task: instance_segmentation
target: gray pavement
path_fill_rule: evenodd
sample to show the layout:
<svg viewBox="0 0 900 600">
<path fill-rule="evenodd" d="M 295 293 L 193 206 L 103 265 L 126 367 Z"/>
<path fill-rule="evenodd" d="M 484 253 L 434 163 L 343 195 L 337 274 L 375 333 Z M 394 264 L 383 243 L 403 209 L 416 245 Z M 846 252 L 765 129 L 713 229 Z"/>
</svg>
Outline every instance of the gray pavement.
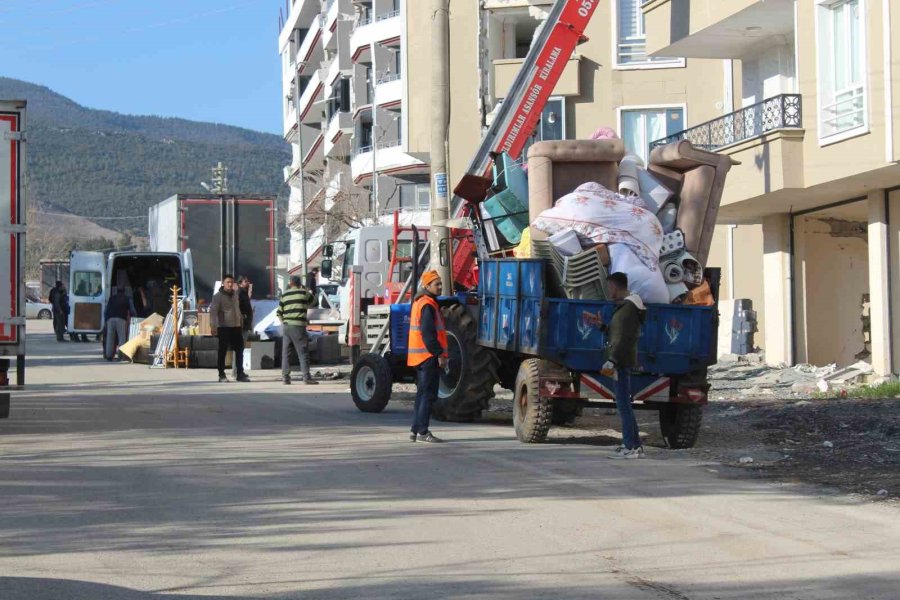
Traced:
<svg viewBox="0 0 900 600">
<path fill-rule="evenodd" d="M 214 371 L 163 371 L 101 361 L 98 344 L 56 344 L 45 323 L 29 322 L 28 390 L 14 393 L 11 419 L 0 423 L 0 600 L 143 600 L 299 598 L 581 598 L 638 599 L 763 598 L 900 598 L 900 513 L 892 506 L 858 502 L 820 490 L 738 478 L 718 465 L 700 462 L 654 447 L 646 460 L 625 463 L 605 460 L 611 438 L 528 446 L 517 443 L 508 424 L 434 425 L 450 443 L 432 446 L 408 443 L 409 403 L 393 403 L 380 415 L 363 415 L 351 405 L 345 381 L 312 387 L 281 386 L 277 372 L 254 375 L 254 384 L 216 384 Z"/>
</svg>

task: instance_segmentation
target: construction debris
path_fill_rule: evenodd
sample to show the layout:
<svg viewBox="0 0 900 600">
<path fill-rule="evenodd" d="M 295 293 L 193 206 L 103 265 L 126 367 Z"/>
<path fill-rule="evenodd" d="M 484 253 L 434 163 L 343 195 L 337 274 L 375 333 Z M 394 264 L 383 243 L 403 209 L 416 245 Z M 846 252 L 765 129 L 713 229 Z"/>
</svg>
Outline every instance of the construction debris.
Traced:
<svg viewBox="0 0 900 600">
<path fill-rule="evenodd" d="M 735 355 L 726 354 L 719 357 L 718 363 L 709 369 L 709 379 L 715 397 L 724 399 L 730 397 L 763 397 L 773 395 L 807 398 L 814 395 L 835 392 L 840 393 L 850 388 L 874 382 L 872 365 L 862 361 L 840 369 L 834 364 L 822 367 L 806 364 L 802 364 L 791 367 L 775 367 L 766 365 L 762 354 Z"/>
</svg>

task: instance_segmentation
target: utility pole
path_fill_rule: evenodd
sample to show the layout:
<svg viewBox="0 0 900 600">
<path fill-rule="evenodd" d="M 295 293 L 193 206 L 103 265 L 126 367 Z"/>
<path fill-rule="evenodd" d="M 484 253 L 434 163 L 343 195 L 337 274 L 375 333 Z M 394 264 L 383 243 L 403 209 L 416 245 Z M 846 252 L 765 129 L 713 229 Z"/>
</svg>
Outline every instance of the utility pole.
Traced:
<svg viewBox="0 0 900 600">
<path fill-rule="evenodd" d="M 378 194 L 378 182 L 377 161 L 378 143 L 380 138 L 377 135 L 378 122 L 377 117 L 378 107 L 375 95 L 376 91 L 377 66 L 373 60 L 373 65 L 370 71 L 369 80 L 369 93 L 371 94 L 372 112 L 372 188 L 375 223 L 376 225 L 380 223 L 380 210 Z"/>
<path fill-rule="evenodd" d="M 446 225 L 449 215 L 449 189 L 447 167 L 449 118 L 450 112 L 449 79 L 450 56 L 449 51 L 449 0 L 431 0 L 432 26 L 432 74 L 431 105 L 433 110 L 430 155 L 432 182 L 431 221 L 431 267 L 440 274 L 446 294 L 453 294 L 451 268 L 449 230 Z"/>
<path fill-rule="evenodd" d="M 213 177 L 212 178 L 213 186 L 211 192 L 216 195 L 222 196 L 227 194 L 228 186 L 228 180 L 227 176 L 228 168 L 224 166 L 220 160 L 216 166 L 212 168 Z"/>
<path fill-rule="evenodd" d="M 300 161 L 299 172 L 300 183 L 299 188 L 299 197 L 301 212 L 301 265 L 304 281 L 308 271 L 307 242 L 307 231 L 305 197 L 305 179 L 303 171 L 303 158 L 304 160 L 301 128 L 302 129 L 300 105 L 300 69 L 304 67 L 306 63 L 297 63 L 294 75 L 294 98 L 295 112 L 297 124 L 297 137 L 298 153 Z M 293 35 L 300 35 L 296 29 Z"/>
</svg>

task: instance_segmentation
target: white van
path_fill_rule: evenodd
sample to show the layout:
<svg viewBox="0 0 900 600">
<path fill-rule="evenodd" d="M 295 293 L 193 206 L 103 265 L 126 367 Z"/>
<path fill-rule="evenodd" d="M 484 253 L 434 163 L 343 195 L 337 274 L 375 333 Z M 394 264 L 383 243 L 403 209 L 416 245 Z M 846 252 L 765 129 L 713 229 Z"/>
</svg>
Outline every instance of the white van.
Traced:
<svg viewBox="0 0 900 600">
<path fill-rule="evenodd" d="M 187 298 L 187 310 L 196 309 L 196 300 L 191 253 L 188 249 L 184 253 L 170 252 L 113 252 L 104 260 L 103 253 L 75 251 L 71 253 L 69 295 L 70 301 L 69 332 L 73 337 L 80 336 L 84 340 L 88 334 L 97 334 L 102 331 L 104 323 L 104 310 L 112 290 L 121 285 L 132 297 L 138 316 L 149 316 L 153 311 L 165 316 L 171 306 L 171 288 L 176 285 L 183 290 L 179 293 Z"/>
</svg>

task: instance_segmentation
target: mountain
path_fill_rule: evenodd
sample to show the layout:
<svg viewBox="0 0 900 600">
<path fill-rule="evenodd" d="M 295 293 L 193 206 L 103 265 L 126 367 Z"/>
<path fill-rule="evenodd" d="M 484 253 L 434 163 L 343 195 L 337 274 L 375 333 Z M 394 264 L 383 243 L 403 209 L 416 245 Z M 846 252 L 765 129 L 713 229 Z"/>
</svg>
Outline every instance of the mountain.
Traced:
<svg viewBox="0 0 900 600">
<path fill-rule="evenodd" d="M 286 207 L 288 190 L 283 181 L 282 168 L 291 161 L 290 149 L 280 136 L 219 124 L 152 116 L 135 116 L 87 108 L 45 87 L 14 79 L 0 78 L 0 98 L 28 100 L 27 141 L 30 203 L 43 212 L 66 212 L 86 217 L 109 229 L 146 236 L 148 207 L 176 193 L 203 193 L 199 183 L 210 179 L 210 170 L 219 160 L 228 167 L 229 193 L 278 195 L 280 208 Z M 287 238 L 286 231 L 279 231 L 279 238 Z"/>
</svg>

